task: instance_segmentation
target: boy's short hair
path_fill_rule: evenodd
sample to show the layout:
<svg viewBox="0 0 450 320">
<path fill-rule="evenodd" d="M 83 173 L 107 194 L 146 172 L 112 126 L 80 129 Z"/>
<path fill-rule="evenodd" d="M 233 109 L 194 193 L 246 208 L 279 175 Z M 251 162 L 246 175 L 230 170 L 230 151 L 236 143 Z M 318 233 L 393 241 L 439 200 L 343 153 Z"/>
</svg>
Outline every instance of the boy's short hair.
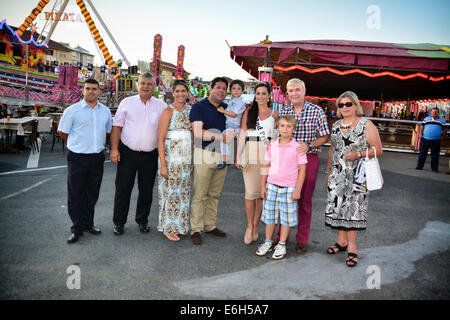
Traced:
<svg viewBox="0 0 450 320">
<path fill-rule="evenodd" d="M 237 85 L 241 86 L 243 92 L 245 87 L 243 80 L 242 82 L 242 80 L 236 79 L 237 80 L 233 80 L 230 84 L 230 91 L 231 89 L 233 86 L 233 85 L 237 84 Z"/>
<path fill-rule="evenodd" d="M 296 127 L 297 121 L 294 116 L 290 115 L 283 115 L 279 117 L 277 121 L 277 125 L 281 120 L 284 120 L 292 124 L 295 131 Z"/>
</svg>

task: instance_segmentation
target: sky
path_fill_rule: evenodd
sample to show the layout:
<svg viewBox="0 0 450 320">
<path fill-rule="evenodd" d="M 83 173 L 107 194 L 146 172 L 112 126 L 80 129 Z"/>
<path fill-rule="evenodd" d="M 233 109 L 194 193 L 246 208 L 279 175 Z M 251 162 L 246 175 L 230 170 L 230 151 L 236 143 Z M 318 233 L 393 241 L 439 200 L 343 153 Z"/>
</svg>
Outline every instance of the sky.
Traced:
<svg viewBox="0 0 450 320">
<path fill-rule="evenodd" d="M 184 45 L 185 49 L 184 69 L 191 73 L 191 78 L 198 76 L 208 81 L 217 76 L 225 76 L 246 81 L 253 78 L 231 59 L 228 45 L 246 45 L 259 43 L 268 35 L 270 41 L 315 40 L 352 40 L 400 43 L 432 43 L 450 45 L 450 0 L 394 0 L 339 0 L 304 1 L 300 0 L 229 0 L 225 1 L 209 0 L 120 0 L 91 0 L 125 55 L 132 65 L 137 65 L 138 59 L 150 62 L 153 56 L 153 42 L 155 34 L 162 34 L 162 60 L 176 65 L 178 45 Z M 55 41 L 68 42 L 73 47 L 79 45 L 96 55 L 95 65 L 104 64 L 86 22 L 60 22 L 51 39 Z M 0 20 L 6 19 L 9 25 L 19 27 L 40 0 L 24 0 L 14 1 L 0 0 Z M 84 1 L 114 60 L 122 58 L 86 1 Z M 70 0 L 65 12 L 81 14 L 75 0 Z M 51 0 L 42 11 L 51 11 L 57 1 Z M 37 32 L 41 32 L 45 22 L 37 18 Z"/>
</svg>

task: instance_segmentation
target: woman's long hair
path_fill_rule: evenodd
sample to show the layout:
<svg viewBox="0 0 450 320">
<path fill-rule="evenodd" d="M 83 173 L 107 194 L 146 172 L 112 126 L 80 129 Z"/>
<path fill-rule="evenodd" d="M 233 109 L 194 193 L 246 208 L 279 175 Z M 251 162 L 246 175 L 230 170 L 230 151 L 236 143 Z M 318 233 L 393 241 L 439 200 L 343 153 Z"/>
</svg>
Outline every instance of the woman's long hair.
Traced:
<svg viewBox="0 0 450 320">
<path fill-rule="evenodd" d="M 255 97 L 249 109 L 247 117 L 247 128 L 250 129 L 256 129 L 256 123 L 258 116 L 258 104 L 256 101 L 256 90 L 261 87 L 265 87 L 267 90 L 269 98 L 268 105 L 269 108 L 272 108 L 271 93 L 271 88 L 269 83 L 265 82 L 261 82 L 255 86 Z"/>
</svg>

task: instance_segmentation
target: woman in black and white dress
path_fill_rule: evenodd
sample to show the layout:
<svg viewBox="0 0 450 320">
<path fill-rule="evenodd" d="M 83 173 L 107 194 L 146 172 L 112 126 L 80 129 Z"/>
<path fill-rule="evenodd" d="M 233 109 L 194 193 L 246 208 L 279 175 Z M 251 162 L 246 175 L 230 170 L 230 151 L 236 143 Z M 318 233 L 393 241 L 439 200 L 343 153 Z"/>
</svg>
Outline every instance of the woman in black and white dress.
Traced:
<svg viewBox="0 0 450 320">
<path fill-rule="evenodd" d="M 334 123 L 331 133 L 331 143 L 329 153 L 325 183 L 328 193 L 328 197 L 325 216 L 325 225 L 338 231 L 338 238 L 336 244 L 327 250 L 327 254 L 335 254 L 348 249 L 347 266 L 354 267 L 358 261 L 356 241 L 357 230 L 365 230 L 367 226 L 368 194 L 364 183 L 358 191 L 354 191 L 353 180 L 359 158 L 366 156 L 367 148 L 370 158 L 375 157 L 373 145 L 376 149 L 377 156 L 382 154 L 382 144 L 376 127 L 371 121 L 363 117 L 363 110 L 355 93 L 348 91 L 342 94 L 336 101 L 338 119 L 342 118 Z"/>
</svg>

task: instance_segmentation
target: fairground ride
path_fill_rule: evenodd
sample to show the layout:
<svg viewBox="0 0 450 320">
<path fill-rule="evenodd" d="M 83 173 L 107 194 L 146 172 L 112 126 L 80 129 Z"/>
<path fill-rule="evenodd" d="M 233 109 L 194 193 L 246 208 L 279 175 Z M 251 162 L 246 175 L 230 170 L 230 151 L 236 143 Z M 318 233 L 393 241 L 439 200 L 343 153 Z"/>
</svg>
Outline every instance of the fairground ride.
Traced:
<svg viewBox="0 0 450 320">
<path fill-rule="evenodd" d="M 8 66 L 0 66 L 1 85 L 0 96 L 8 96 L 21 97 L 28 102 L 29 96 L 33 91 L 40 90 L 38 100 L 45 103 L 74 103 L 80 98 L 80 84 L 78 80 L 78 66 L 59 65 L 59 75 L 47 75 L 43 77 L 39 73 L 28 70 L 34 56 L 35 63 L 45 54 L 39 51 L 48 49 L 48 44 L 54 31 L 61 20 L 60 18 L 54 19 L 50 24 L 48 19 L 37 38 L 36 23 L 33 23 L 50 0 L 41 0 L 26 18 L 20 27 L 15 31 L 6 24 L 6 20 L 1 21 L 0 26 L 6 37 L 23 46 L 26 58 L 22 59 L 20 63 L 12 63 L 4 60 Z M 86 1 L 120 54 L 124 62 L 130 67 L 130 63 L 116 41 L 91 0 L 75 0 L 88 26 L 95 43 L 105 63 L 109 68 L 112 75 L 117 79 L 120 72 L 86 6 Z M 51 13 L 59 17 L 63 16 L 69 0 L 55 0 Z M 21 38 L 31 35 L 29 40 Z M 14 59 L 12 52 L 9 59 Z M 34 52 L 30 57 L 29 50 Z"/>
<path fill-rule="evenodd" d="M 131 66 L 128 60 L 102 18 L 93 4 L 91 0 L 76 0 L 76 2 L 83 15 L 96 44 L 102 53 L 105 61 L 112 71 L 112 72 L 116 77 L 119 75 L 117 67 L 94 22 L 85 4 L 85 1 L 89 4 L 93 12 L 113 43 L 127 65 L 127 66 Z M 31 26 L 33 22 L 50 0 L 41 0 L 26 19 L 16 32 L 21 37 L 26 29 Z M 60 20 L 61 19 L 55 19 L 47 31 L 47 21 L 45 24 L 37 42 L 42 41 L 42 43 L 47 44 Z M 69 0 L 63 0 L 59 10 L 59 16 L 62 16 Z M 55 8 L 60 1 L 61 0 L 57 0 L 53 8 Z M 42 40 L 45 33 L 46 35 L 43 41 Z"/>
</svg>

